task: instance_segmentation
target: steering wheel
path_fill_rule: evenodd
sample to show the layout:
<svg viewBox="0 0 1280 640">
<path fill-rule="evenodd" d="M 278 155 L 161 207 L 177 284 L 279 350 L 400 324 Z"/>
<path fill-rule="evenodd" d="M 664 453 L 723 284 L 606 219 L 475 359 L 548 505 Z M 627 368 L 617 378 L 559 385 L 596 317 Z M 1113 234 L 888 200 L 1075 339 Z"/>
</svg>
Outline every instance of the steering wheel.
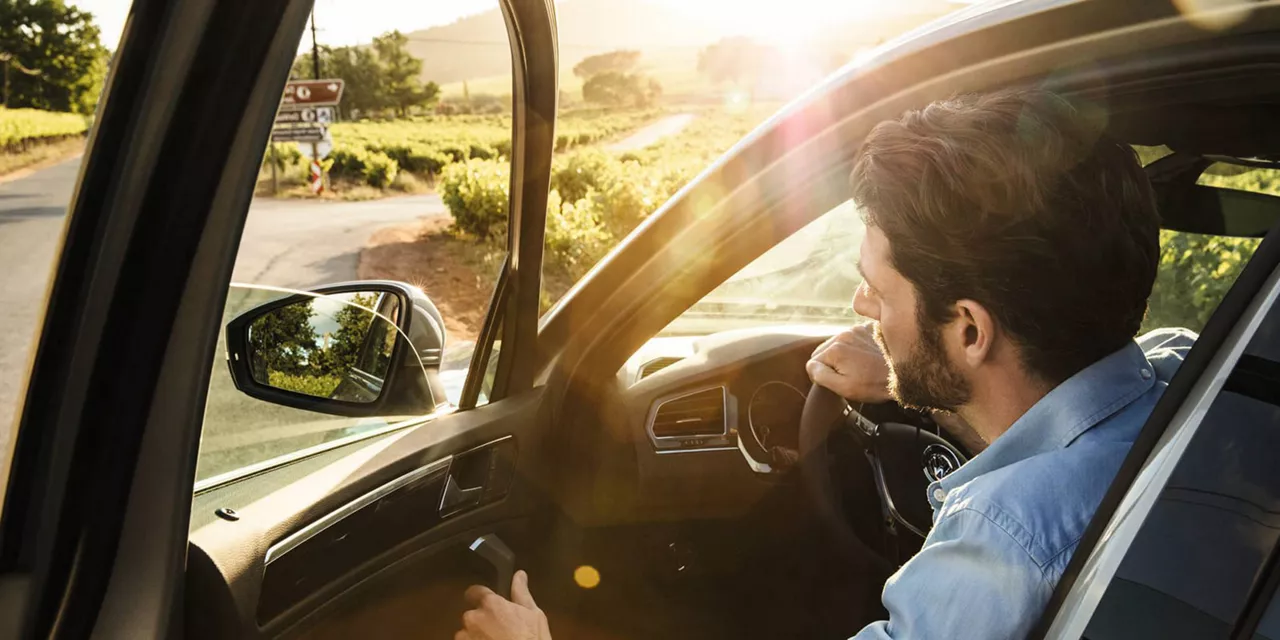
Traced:
<svg viewBox="0 0 1280 640">
<path fill-rule="evenodd" d="M 866 516 L 847 513 L 841 484 L 835 481 L 835 464 L 858 464 L 858 460 L 834 460 L 830 444 L 835 433 L 851 435 L 865 459 L 860 466 L 868 467 L 880 507 L 880 520 L 890 541 L 905 535 L 915 535 L 922 541 L 932 524 L 932 510 L 925 493 L 929 484 L 957 469 L 967 460 L 963 453 L 938 435 L 917 426 L 891 422 L 877 423 L 870 420 L 836 393 L 814 384 L 806 399 L 799 427 L 800 465 L 802 476 L 822 519 L 842 547 L 865 552 L 873 558 L 886 559 L 882 545 L 858 535 L 851 518 Z M 898 560 L 887 558 L 895 566 Z"/>
</svg>

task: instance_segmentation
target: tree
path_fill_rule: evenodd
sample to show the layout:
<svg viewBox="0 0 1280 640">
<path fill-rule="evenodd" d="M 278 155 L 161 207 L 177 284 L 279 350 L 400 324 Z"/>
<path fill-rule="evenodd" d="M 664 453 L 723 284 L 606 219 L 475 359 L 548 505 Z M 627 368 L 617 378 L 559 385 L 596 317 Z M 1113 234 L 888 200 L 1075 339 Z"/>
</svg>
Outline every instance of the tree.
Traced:
<svg viewBox="0 0 1280 640">
<path fill-rule="evenodd" d="M 95 108 L 102 85 L 109 53 L 100 43 L 100 31 L 91 13 L 67 5 L 61 0 L 0 0 L 0 57 L 9 59 L 0 63 L 0 68 L 9 66 L 3 99 L 6 106 L 89 113 Z"/>
<path fill-rule="evenodd" d="M 1258 238 L 1242 238 L 1162 230 L 1159 268 L 1148 303 L 1148 311 L 1143 323 L 1142 332 L 1163 327 L 1184 327 L 1198 331 L 1205 325 L 1223 297 L 1231 287 L 1260 242 Z"/>
<path fill-rule="evenodd" d="M 253 320 L 249 333 L 249 351 L 253 357 L 251 367 L 253 377 L 260 382 L 268 384 L 270 372 L 280 372 L 291 375 L 301 375 L 313 364 L 311 360 L 317 351 L 315 331 L 310 322 L 313 312 L 313 299 L 308 299 L 275 309 Z"/>
<path fill-rule="evenodd" d="M 345 84 L 341 108 L 347 113 L 354 111 L 366 113 L 385 108 L 386 100 L 382 93 L 381 72 L 376 55 L 371 49 L 360 47 L 335 47 L 320 46 L 321 76 L 341 78 Z M 313 72 L 312 54 L 308 53 L 298 57 L 295 61 L 291 77 L 298 79 L 312 78 Z"/>
<path fill-rule="evenodd" d="M 368 46 L 320 47 L 321 76 L 341 78 L 345 83 L 342 106 L 344 111 L 365 114 L 391 110 L 403 116 L 413 107 L 429 107 L 439 96 L 439 86 L 433 82 L 423 83 L 419 77 L 423 63 L 407 51 L 408 38 L 396 30 L 378 37 Z M 291 77 L 298 79 L 310 79 L 314 74 L 311 52 L 298 56 L 293 66 Z"/>
<path fill-rule="evenodd" d="M 640 59 L 641 52 L 637 50 L 618 50 L 607 53 L 586 57 L 573 67 L 574 75 L 585 80 L 597 75 L 608 72 L 625 73 L 632 71 Z"/>
<path fill-rule="evenodd" d="M 372 46 L 377 55 L 378 61 L 382 69 L 383 92 L 386 98 L 388 107 L 395 108 L 398 114 L 402 116 L 406 114 L 409 108 L 416 106 L 427 106 L 435 101 L 439 94 L 439 86 L 433 82 L 423 84 L 420 76 L 422 69 L 422 61 L 408 52 L 408 38 L 396 29 L 374 39 Z"/>
<path fill-rule="evenodd" d="M 698 71 L 716 83 L 731 83 L 753 91 L 759 77 L 769 60 L 777 56 L 777 51 L 742 35 L 723 39 L 699 52 Z"/>
<path fill-rule="evenodd" d="M 582 89 L 583 97 L 586 101 L 608 106 L 649 106 L 661 95 L 662 87 L 656 80 L 640 74 L 630 74 L 610 71 L 594 75 L 584 82 Z"/>
<path fill-rule="evenodd" d="M 343 376 L 355 368 L 370 332 L 375 316 L 369 309 L 376 304 L 376 297 L 372 295 L 362 295 L 356 294 L 350 302 L 336 311 L 333 317 L 339 328 L 331 334 L 328 348 L 329 368 L 328 374 Z"/>
</svg>

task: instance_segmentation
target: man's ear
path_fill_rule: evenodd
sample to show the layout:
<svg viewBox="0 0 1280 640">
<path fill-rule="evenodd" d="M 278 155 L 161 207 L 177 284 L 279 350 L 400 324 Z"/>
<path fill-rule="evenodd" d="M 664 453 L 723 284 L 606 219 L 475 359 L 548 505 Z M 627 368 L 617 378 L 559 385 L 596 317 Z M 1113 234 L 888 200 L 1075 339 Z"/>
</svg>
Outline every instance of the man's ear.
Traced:
<svg viewBox="0 0 1280 640">
<path fill-rule="evenodd" d="M 961 357 L 971 367 L 979 366 L 989 360 L 993 355 L 992 351 L 996 340 L 997 327 L 993 317 L 985 307 L 974 300 L 962 299 L 955 303 L 956 317 L 952 324 L 956 340 L 954 344 L 958 345 Z"/>
</svg>

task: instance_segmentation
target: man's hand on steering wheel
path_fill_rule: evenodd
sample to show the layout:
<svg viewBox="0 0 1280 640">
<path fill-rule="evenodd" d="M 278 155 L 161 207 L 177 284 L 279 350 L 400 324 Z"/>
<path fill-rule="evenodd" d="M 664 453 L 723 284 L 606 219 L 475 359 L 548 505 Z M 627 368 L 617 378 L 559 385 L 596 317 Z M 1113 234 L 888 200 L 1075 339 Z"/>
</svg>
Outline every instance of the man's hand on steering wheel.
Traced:
<svg viewBox="0 0 1280 640">
<path fill-rule="evenodd" d="M 834 392 L 850 401 L 874 404 L 882 403 L 889 400 L 888 380 L 889 370 L 884 356 L 874 338 L 874 324 L 867 322 L 837 334 L 819 346 L 806 364 L 806 371 L 813 382 Z"/>
</svg>

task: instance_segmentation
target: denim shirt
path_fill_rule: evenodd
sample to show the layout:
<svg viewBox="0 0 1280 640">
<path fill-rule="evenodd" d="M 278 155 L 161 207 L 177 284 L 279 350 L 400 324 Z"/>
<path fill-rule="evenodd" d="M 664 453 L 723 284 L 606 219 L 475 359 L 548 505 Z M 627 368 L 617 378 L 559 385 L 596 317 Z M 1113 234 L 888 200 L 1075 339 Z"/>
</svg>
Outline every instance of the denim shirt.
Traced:
<svg viewBox="0 0 1280 640">
<path fill-rule="evenodd" d="M 1142 426 L 1196 337 L 1188 330 L 1164 329 L 1151 332 L 1091 365 L 1050 391 L 979 455 L 927 489 L 934 512 L 934 525 L 921 550 L 887 580 L 881 597 L 890 619 L 866 626 L 854 640 L 970 638 L 988 640 L 1024 638 L 1037 621 L 1109 485 Z"/>
</svg>

